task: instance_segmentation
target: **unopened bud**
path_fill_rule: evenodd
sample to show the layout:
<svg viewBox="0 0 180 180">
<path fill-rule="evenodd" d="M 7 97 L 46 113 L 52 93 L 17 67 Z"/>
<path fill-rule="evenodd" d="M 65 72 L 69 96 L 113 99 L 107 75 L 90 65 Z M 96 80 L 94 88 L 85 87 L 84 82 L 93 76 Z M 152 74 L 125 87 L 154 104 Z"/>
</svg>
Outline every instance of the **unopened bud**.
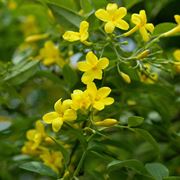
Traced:
<svg viewBox="0 0 180 180">
<path fill-rule="evenodd" d="M 139 59 L 143 59 L 149 55 L 150 51 L 151 50 L 146 49 L 148 50 L 146 50 L 142 52 L 136 56 L 136 59 L 141 60 Z"/>
<path fill-rule="evenodd" d="M 130 82 L 131 84 L 131 80 L 129 76 L 129 75 L 126 74 L 122 72 L 120 72 L 120 74 L 124 81 L 129 84 Z"/>
<path fill-rule="evenodd" d="M 40 40 L 45 39 L 50 35 L 46 33 L 44 34 L 37 34 L 29 36 L 25 39 L 25 42 L 30 43 L 35 42 Z"/>
<path fill-rule="evenodd" d="M 104 121 L 100 121 L 93 123 L 97 126 L 102 126 L 107 127 L 112 126 L 118 123 L 119 122 L 115 119 L 107 118 L 109 119 L 102 120 Z"/>
</svg>

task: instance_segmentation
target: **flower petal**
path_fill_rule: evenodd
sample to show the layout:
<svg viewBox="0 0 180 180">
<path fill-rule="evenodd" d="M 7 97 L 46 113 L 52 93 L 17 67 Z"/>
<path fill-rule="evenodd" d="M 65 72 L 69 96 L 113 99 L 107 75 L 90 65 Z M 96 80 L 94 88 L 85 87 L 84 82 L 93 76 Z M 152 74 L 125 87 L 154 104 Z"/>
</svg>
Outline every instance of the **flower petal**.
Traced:
<svg viewBox="0 0 180 180">
<path fill-rule="evenodd" d="M 90 82 L 92 83 L 87 84 L 87 88 L 86 93 L 87 91 L 90 96 L 92 101 L 95 99 L 97 92 L 97 88 L 94 82 Z"/>
<path fill-rule="evenodd" d="M 59 99 L 54 105 L 54 108 L 56 112 L 61 113 L 62 113 L 62 104 L 61 99 L 63 98 Z"/>
<path fill-rule="evenodd" d="M 109 60 L 105 57 L 101 58 L 100 58 L 98 63 L 97 66 L 98 69 L 105 69 L 109 64 Z"/>
<path fill-rule="evenodd" d="M 63 101 L 62 106 L 62 110 L 63 112 L 71 107 L 72 103 L 72 100 L 71 99 L 67 99 Z"/>
<path fill-rule="evenodd" d="M 154 30 L 154 25 L 151 23 L 147 23 L 145 26 L 145 27 L 148 31 L 152 33 Z"/>
<path fill-rule="evenodd" d="M 76 120 L 77 116 L 76 111 L 72 109 L 69 109 L 64 112 L 63 120 L 66 121 L 71 121 Z"/>
<path fill-rule="evenodd" d="M 100 9 L 95 12 L 95 16 L 99 19 L 105 22 L 106 22 L 110 21 L 110 17 L 107 11 L 103 9 Z"/>
<path fill-rule="evenodd" d="M 59 117 L 59 114 L 56 112 L 52 112 L 45 114 L 42 118 L 47 124 L 51 124 L 53 121 L 55 119 Z"/>
<path fill-rule="evenodd" d="M 36 132 L 36 130 L 34 129 L 30 129 L 32 130 L 28 130 L 26 134 L 27 139 L 32 141 L 34 139 Z"/>
<path fill-rule="evenodd" d="M 93 73 L 94 79 L 100 79 L 98 80 L 102 79 L 102 70 L 96 69 L 97 70 L 93 70 Z"/>
<path fill-rule="evenodd" d="M 94 73 L 93 75 L 92 71 L 88 71 L 86 72 L 82 75 L 81 80 L 84 84 L 87 84 L 93 81 L 94 79 Z"/>
<path fill-rule="evenodd" d="M 140 25 L 141 24 L 141 20 L 139 14 L 134 13 L 133 15 L 132 13 L 131 19 L 132 23 L 134 23 L 136 25 Z"/>
<path fill-rule="evenodd" d="M 125 21 L 121 19 L 117 21 L 116 20 L 115 26 L 123 30 L 127 30 L 129 28 L 129 24 Z"/>
<path fill-rule="evenodd" d="M 114 26 L 113 22 L 110 21 L 106 23 L 104 29 L 105 27 L 105 32 L 108 33 L 112 33 L 114 31 L 115 25 Z"/>
<path fill-rule="evenodd" d="M 116 10 L 117 10 L 118 7 L 116 3 L 109 3 L 106 8 L 107 11 L 111 13 L 112 13 Z"/>
<path fill-rule="evenodd" d="M 145 24 L 147 23 L 147 19 L 145 10 L 140 10 L 140 12 L 139 12 L 142 23 Z"/>
<path fill-rule="evenodd" d="M 75 41 L 80 40 L 80 36 L 79 32 L 70 31 L 66 31 L 63 36 L 64 39 L 71 42 Z"/>
<path fill-rule="evenodd" d="M 125 7 L 121 7 L 117 10 L 116 10 L 115 14 L 118 20 L 120 17 L 120 19 L 124 17 L 124 15 L 125 17 L 127 13 L 127 9 Z"/>
<path fill-rule="evenodd" d="M 87 53 L 86 58 L 87 63 L 88 63 L 93 66 L 94 66 L 98 63 L 98 59 L 95 54 L 91 51 Z"/>
<path fill-rule="evenodd" d="M 88 63 L 87 65 L 87 62 L 79 62 L 78 61 L 77 66 L 79 70 L 84 72 L 89 70 L 91 67 Z"/>
<path fill-rule="evenodd" d="M 94 108 L 100 111 L 103 109 L 104 109 L 104 103 L 100 101 L 96 101 L 93 105 Z"/>
<path fill-rule="evenodd" d="M 178 25 L 180 24 L 180 15 L 174 15 L 175 20 Z"/>
<path fill-rule="evenodd" d="M 106 97 L 110 94 L 111 90 L 109 87 L 103 87 L 99 89 L 98 88 L 97 96 L 102 99 Z"/>
<path fill-rule="evenodd" d="M 105 105 L 110 105 L 114 103 L 114 99 L 110 97 L 108 97 L 101 100 Z"/>
<path fill-rule="evenodd" d="M 143 40 L 146 42 L 150 39 L 149 35 L 146 29 L 144 28 L 146 27 L 141 27 L 139 30 L 141 35 L 142 35 Z"/>
<path fill-rule="evenodd" d="M 63 124 L 63 122 L 62 118 L 57 118 L 53 120 L 52 124 L 52 128 L 54 132 L 58 132 Z"/>
<path fill-rule="evenodd" d="M 89 25 L 90 24 L 86 21 L 82 21 L 80 25 L 80 31 L 79 29 L 80 37 L 81 42 L 82 42 L 88 39 L 89 35 L 88 31 Z"/>
</svg>

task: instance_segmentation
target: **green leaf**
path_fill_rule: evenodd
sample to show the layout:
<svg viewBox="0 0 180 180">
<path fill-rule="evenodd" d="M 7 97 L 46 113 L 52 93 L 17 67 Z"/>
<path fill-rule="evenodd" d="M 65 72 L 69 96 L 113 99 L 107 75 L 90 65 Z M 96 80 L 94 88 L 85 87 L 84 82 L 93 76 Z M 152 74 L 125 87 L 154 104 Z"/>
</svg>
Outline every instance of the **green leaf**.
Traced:
<svg viewBox="0 0 180 180">
<path fill-rule="evenodd" d="M 180 176 L 171 176 L 163 178 L 163 180 L 180 180 Z"/>
<path fill-rule="evenodd" d="M 66 82 L 71 89 L 76 83 L 77 83 L 78 79 L 77 73 L 67 64 L 64 65 L 62 71 L 63 69 L 63 75 Z"/>
<path fill-rule="evenodd" d="M 143 129 L 136 128 L 134 129 L 136 133 L 140 135 L 142 137 L 152 145 L 155 151 L 155 152 L 159 153 L 159 145 L 158 144 L 151 134 L 147 131 Z"/>
<path fill-rule="evenodd" d="M 142 124 L 144 120 L 144 118 L 139 116 L 132 116 L 128 118 L 128 125 L 129 127 L 133 127 L 138 126 Z"/>
<path fill-rule="evenodd" d="M 145 166 L 146 170 L 156 179 L 154 180 L 163 180 L 163 178 L 168 176 L 169 174 L 169 170 L 163 165 L 159 163 L 147 163 Z"/>
<path fill-rule="evenodd" d="M 62 27 L 63 25 L 63 28 L 69 28 L 74 27 L 79 28 L 80 22 L 83 20 L 82 17 L 75 12 L 62 6 L 58 6 L 50 3 L 48 3 L 49 8 L 51 9 L 58 22 Z"/>
<path fill-rule="evenodd" d="M 47 176 L 56 177 L 57 179 L 57 175 L 56 174 L 52 169 L 40 162 L 32 161 L 33 162 L 28 162 L 21 165 L 20 164 L 20 168 L 33 172 L 38 173 L 38 174 Z"/>
<path fill-rule="evenodd" d="M 118 161 L 120 160 L 115 160 L 108 164 L 108 167 L 107 167 L 109 171 L 112 171 L 117 170 L 123 167 L 127 167 L 133 169 L 137 172 L 141 174 L 147 174 L 147 172 L 142 162 L 138 160 L 134 159 L 129 159 L 131 160 Z"/>
<path fill-rule="evenodd" d="M 153 34 L 153 36 L 157 36 L 170 30 L 174 28 L 176 25 L 175 23 L 161 23 L 157 25 L 156 24 Z"/>
</svg>

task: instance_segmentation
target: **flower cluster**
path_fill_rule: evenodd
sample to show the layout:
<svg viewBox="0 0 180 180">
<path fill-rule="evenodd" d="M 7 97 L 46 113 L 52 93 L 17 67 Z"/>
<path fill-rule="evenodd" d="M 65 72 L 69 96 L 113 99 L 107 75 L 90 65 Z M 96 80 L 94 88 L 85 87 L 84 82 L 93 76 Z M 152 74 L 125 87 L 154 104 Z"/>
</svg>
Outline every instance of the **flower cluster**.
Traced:
<svg viewBox="0 0 180 180">
<path fill-rule="evenodd" d="M 32 129 L 28 130 L 26 134 L 27 140 L 22 148 L 22 153 L 25 154 L 38 157 L 44 162 L 44 164 L 48 166 L 57 173 L 59 172 L 59 170 L 62 166 L 63 157 L 60 151 L 52 150 L 49 147 L 54 145 L 54 142 L 48 135 L 45 131 L 45 127 L 43 123 L 39 120 L 35 122 L 35 129 Z"/>
</svg>

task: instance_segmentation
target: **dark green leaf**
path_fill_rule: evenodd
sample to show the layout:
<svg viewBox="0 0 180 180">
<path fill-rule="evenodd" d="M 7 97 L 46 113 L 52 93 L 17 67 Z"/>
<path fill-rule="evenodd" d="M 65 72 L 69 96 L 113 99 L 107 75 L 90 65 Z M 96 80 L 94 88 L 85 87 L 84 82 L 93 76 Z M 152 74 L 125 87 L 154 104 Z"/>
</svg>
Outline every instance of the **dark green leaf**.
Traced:
<svg viewBox="0 0 180 180">
<path fill-rule="evenodd" d="M 172 23 L 162 23 L 157 25 L 156 24 L 153 34 L 155 36 L 157 36 L 170 30 L 176 26 L 176 24 Z"/>
<path fill-rule="evenodd" d="M 154 180 L 163 180 L 163 178 L 168 176 L 169 174 L 169 170 L 163 165 L 159 163 L 147 163 L 145 166 L 146 170 L 156 179 Z"/>
<path fill-rule="evenodd" d="M 152 145 L 155 151 L 155 152 L 159 153 L 159 145 L 158 144 L 151 134 L 147 131 L 143 129 L 136 128 L 134 129 L 136 133 L 140 135 L 142 137 Z"/>
<path fill-rule="evenodd" d="M 132 116 L 128 118 L 128 125 L 129 127 L 133 127 L 138 126 L 142 124 L 144 120 L 144 118 L 139 116 Z"/>
<path fill-rule="evenodd" d="M 56 177 L 57 177 L 56 173 L 50 168 L 45 165 L 44 164 L 40 162 L 32 161 L 33 162 L 28 162 L 21 165 L 20 164 L 20 168 L 33 172 L 43 175 L 47 176 Z"/>
<path fill-rule="evenodd" d="M 93 11 L 93 6 L 92 8 L 91 0 L 80 0 L 81 8 L 83 9 L 84 13 L 88 14 L 89 13 Z"/>
<path fill-rule="evenodd" d="M 127 167 L 133 169 L 137 172 L 141 174 L 147 174 L 146 169 L 145 170 L 144 166 L 141 161 L 134 159 L 129 159 L 131 160 L 118 161 L 120 160 L 115 160 L 108 164 L 108 167 L 107 167 L 109 171 L 112 171 L 117 170 L 123 167 Z"/>
<path fill-rule="evenodd" d="M 128 9 L 129 9 L 138 3 L 142 1 L 143 0 L 123 0 L 123 5 Z"/>
<path fill-rule="evenodd" d="M 64 64 L 63 71 L 63 75 L 66 82 L 71 89 L 76 83 L 77 83 L 78 79 L 77 73 L 67 64 L 65 66 Z"/>
</svg>

